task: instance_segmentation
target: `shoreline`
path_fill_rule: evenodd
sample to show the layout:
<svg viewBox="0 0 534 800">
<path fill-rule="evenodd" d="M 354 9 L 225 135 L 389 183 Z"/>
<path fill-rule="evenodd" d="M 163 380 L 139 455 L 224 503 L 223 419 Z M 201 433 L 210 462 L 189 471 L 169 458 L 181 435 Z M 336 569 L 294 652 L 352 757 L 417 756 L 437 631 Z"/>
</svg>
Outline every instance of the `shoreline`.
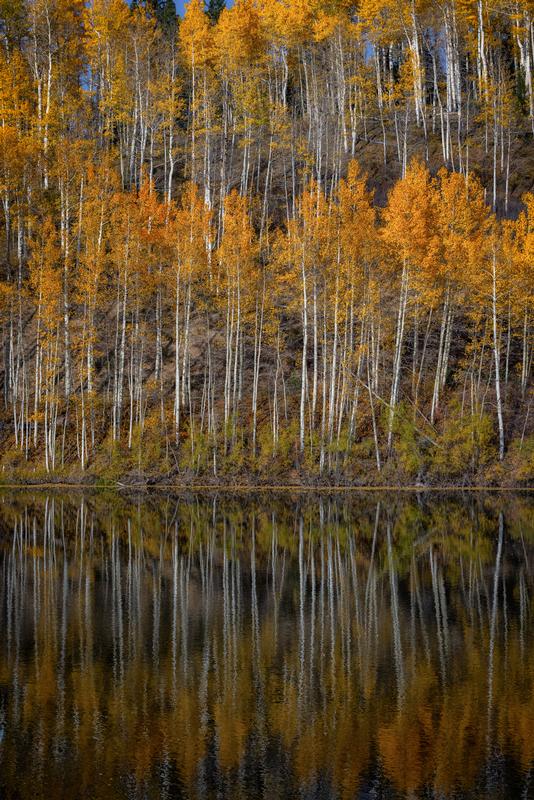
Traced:
<svg viewBox="0 0 534 800">
<path fill-rule="evenodd" d="M 94 492 L 113 491 L 140 491 L 148 493 L 171 492 L 179 493 L 194 492 L 261 493 L 265 492 L 282 493 L 323 494 L 362 493 L 372 493 L 388 491 L 415 493 L 437 492 L 496 493 L 534 493 L 534 486 L 501 486 L 479 485 L 467 486 L 448 484 L 439 486 L 433 485 L 357 485 L 346 486 L 342 485 L 264 484 L 164 484 L 130 483 L 112 482 L 108 484 L 56 482 L 40 482 L 0 483 L 0 491 L 4 490 L 59 489 Z"/>
</svg>

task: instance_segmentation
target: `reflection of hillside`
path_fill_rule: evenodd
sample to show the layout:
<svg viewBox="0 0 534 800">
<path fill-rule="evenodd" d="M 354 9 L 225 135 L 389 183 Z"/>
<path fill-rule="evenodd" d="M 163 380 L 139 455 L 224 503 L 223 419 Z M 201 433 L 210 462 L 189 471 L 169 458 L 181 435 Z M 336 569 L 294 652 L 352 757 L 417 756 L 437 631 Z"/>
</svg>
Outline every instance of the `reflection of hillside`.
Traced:
<svg viewBox="0 0 534 800">
<path fill-rule="evenodd" d="M 90 797 L 290 797 L 303 785 L 328 797 L 349 797 L 370 784 L 416 796 L 432 790 L 438 795 L 492 796 L 494 784 L 523 780 L 533 762 L 534 656 L 532 581 L 532 502 L 510 497 L 502 514 L 498 498 L 420 501 L 413 497 L 305 502 L 192 500 L 140 503 L 121 500 L 108 506 L 98 497 L 20 496 L 1 500 L 1 609 L 4 634 L 0 657 L 1 782 L 5 796 Z"/>
</svg>

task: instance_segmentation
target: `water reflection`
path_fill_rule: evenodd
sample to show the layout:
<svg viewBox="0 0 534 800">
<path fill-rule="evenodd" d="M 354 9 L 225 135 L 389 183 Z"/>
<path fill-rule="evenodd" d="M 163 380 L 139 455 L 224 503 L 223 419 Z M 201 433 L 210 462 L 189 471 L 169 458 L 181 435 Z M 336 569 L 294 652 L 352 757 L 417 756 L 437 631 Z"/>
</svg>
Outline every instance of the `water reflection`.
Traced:
<svg viewBox="0 0 534 800">
<path fill-rule="evenodd" d="M 98 494 L 84 497 L 19 493 L 0 496 L 0 614 L 0 793 L 1 797 L 108 798 L 533 798 L 534 728 L 533 600 L 534 504 L 530 498 L 488 497 L 229 498 L 124 500 Z"/>
</svg>

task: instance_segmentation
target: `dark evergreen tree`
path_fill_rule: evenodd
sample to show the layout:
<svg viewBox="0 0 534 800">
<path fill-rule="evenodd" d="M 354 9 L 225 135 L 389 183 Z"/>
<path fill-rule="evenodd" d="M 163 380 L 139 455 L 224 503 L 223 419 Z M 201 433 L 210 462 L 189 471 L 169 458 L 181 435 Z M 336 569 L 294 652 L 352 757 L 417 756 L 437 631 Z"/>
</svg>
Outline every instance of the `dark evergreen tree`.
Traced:
<svg viewBox="0 0 534 800">
<path fill-rule="evenodd" d="M 218 20 L 220 15 L 226 4 L 224 0 L 207 0 L 206 5 L 206 11 L 209 17 L 214 25 Z"/>
<path fill-rule="evenodd" d="M 148 16 L 156 19 L 160 27 L 165 33 L 171 37 L 176 33 L 177 23 L 177 15 L 176 11 L 175 0 L 131 0 L 130 7 L 133 11 L 138 8 L 143 8 Z"/>
<path fill-rule="evenodd" d="M 171 37 L 176 33 L 177 23 L 177 17 L 175 4 L 174 0 L 160 0 L 156 15 L 161 28 L 167 34 Z"/>
</svg>

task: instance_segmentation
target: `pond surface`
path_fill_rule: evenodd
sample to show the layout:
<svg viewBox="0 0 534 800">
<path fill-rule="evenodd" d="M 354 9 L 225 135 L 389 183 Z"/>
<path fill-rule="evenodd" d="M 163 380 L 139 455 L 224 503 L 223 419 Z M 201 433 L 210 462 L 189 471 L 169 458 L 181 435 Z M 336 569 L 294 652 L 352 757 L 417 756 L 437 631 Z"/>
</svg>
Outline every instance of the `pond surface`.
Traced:
<svg viewBox="0 0 534 800">
<path fill-rule="evenodd" d="M 534 496 L 374 494 L 338 496 L 209 496 L 124 498 L 103 494 L 51 494 L 21 491 L 0 493 L 0 798 L 207 798 L 237 800 L 291 798 L 440 798 L 534 798 Z"/>
</svg>

